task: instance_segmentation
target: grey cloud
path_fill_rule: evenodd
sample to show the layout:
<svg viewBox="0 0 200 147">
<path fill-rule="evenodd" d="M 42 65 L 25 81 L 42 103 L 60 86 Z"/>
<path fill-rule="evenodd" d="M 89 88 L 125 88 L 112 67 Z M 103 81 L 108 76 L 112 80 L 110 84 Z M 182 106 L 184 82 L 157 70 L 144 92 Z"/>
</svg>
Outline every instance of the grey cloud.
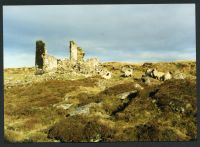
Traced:
<svg viewBox="0 0 200 147">
<path fill-rule="evenodd" d="M 127 58 L 123 56 L 123 53 L 132 54 L 138 54 L 142 52 L 161 53 L 165 53 L 169 52 L 173 53 L 184 52 L 189 49 L 188 54 L 195 52 L 195 5 L 191 4 L 185 4 L 173 5 L 168 4 L 164 5 L 103 5 L 81 6 L 77 5 L 63 6 L 4 6 L 3 10 L 4 32 L 4 47 L 6 48 L 5 52 L 11 52 L 15 47 L 15 52 L 35 54 L 35 40 L 39 39 L 43 39 L 46 43 L 49 53 L 53 54 L 59 57 L 64 55 L 68 56 L 68 40 L 75 40 L 80 46 L 84 48 L 88 55 L 88 57 L 97 55 L 100 58 L 107 60 L 126 60 Z M 144 60 L 142 57 L 138 56 L 131 60 Z M 168 60 L 166 55 L 161 59 L 157 57 L 160 60 Z"/>
</svg>

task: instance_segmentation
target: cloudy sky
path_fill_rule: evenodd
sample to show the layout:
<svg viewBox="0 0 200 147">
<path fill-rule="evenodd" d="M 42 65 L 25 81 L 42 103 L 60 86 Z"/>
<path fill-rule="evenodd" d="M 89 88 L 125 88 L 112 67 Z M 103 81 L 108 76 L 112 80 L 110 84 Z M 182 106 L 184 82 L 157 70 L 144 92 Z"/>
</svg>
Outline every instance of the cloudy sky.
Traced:
<svg viewBox="0 0 200 147">
<path fill-rule="evenodd" d="M 102 61 L 148 62 L 155 61 L 196 60 L 195 29 L 195 4 L 151 4 L 147 5 L 74 5 L 30 6 L 3 6 L 3 23 L 4 57 L 4 68 L 11 67 L 34 66 L 35 60 L 35 44 L 36 40 L 42 40 L 46 43 L 46 47 L 49 53 L 59 58 L 69 58 L 69 41 L 72 40 L 76 41 L 78 45 L 84 49 L 86 53 L 86 58 L 97 57 Z"/>
</svg>

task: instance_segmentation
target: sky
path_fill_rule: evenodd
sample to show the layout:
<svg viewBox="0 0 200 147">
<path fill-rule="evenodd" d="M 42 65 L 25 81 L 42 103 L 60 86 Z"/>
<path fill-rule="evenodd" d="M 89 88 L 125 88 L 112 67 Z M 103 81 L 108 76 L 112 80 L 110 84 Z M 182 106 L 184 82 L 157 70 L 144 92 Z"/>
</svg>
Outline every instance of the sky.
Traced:
<svg viewBox="0 0 200 147">
<path fill-rule="evenodd" d="M 38 6 L 3 6 L 3 28 L 4 68 L 13 67 L 17 67 L 34 66 L 35 62 L 35 42 L 38 40 L 42 40 L 45 42 L 48 53 L 58 58 L 69 58 L 69 41 L 74 40 L 79 46 L 83 48 L 86 54 L 85 59 L 96 57 L 102 62 L 112 61 L 131 62 L 156 62 L 165 61 L 188 60 L 196 60 L 195 16 L 195 4 L 138 4 L 136 5 L 132 4 L 130 5 L 48 5 Z"/>
</svg>

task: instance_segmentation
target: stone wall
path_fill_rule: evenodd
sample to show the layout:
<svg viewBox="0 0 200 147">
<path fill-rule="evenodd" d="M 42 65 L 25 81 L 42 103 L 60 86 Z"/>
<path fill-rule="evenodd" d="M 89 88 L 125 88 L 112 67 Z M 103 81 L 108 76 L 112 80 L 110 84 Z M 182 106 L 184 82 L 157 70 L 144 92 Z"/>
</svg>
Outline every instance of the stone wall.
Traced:
<svg viewBox="0 0 200 147">
<path fill-rule="evenodd" d="M 85 53 L 81 47 L 78 47 L 77 50 L 77 58 L 78 62 L 83 61 L 84 61 L 84 59 Z"/>
<path fill-rule="evenodd" d="M 72 72 L 73 70 L 74 65 L 75 67 L 75 63 L 74 62 L 70 62 L 70 60 L 68 59 L 62 59 L 64 60 L 58 59 L 58 63 L 57 61 L 58 65 L 57 66 L 58 72 Z"/>
<path fill-rule="evenodd" d="M 96 70 L 97 66 L 98 68 L 99 63 L 98 59 L 94 58 L 90 58 L 92 59 L 89 59 L 83 62 L 78 62 L 75 67 L 76 71 L 84 74 L 95 74 Z"/>
<path fill-rule="evenodd" d="M 35 66 L 40 69 L 44 68 L 43 67 L 44 62 L 43 61 L 43 57 L 45 53 L 45 43 L 43 41 L 39 40 L 37 41 L 36 42 L 36 51 L 35 62 Z"/>
<path fill-rule="evenodd" d="M 77 62 L 84 61 L 84 59 L 85 53 L 81 47 L 77 47 L 79 46 L 73 41 L 70 41 L 70 47 L 69 45 L 70 51 L 70 61 L 71 61 L 75 62 L 73 61 Z"/>
<path fill-rule="evenodd" d="M 56 58 L 52 56 L 47 54 L 47 50 L 45 48 L 45 43 L 43 41 L 39 40 L 37 41 L 36 42 L 36 55 L 35 62 L 36 70 L 36 74 L 40 73 L 41 74 L 45 72 L 47 72 L 57 69 L 57 60 Z"/>
<path fill-rule="evenodd" d="M 70 60 L 73 61 L 77 61 L 77 51 L 78 53 L 77 49 L 78 51 L 77 47 L 78 47 L 76 43 L 74 41 L 70 41 L 70 47 L 69 45 L 70 51 Z"/>
</svg>

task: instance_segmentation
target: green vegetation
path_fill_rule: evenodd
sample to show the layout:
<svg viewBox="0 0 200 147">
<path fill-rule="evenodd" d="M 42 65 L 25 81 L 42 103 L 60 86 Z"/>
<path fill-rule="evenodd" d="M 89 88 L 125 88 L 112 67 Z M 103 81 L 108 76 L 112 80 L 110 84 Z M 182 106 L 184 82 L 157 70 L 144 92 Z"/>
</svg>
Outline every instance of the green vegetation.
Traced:
<svg viewBox="0 0 200 147">
<path fill-rule="evenodd" d="M 129 63 L 104 63 L 104 66 L 113 73 L 113 77 L 109 81 L 96 76 L 86 78 L 78 75 L 76 76 L 70 75 L 67 77 L 60 78 L 60 75 L 44 75 L 34 77 L 34 68 L 6 69 L 4 73 L 5 77 L 4 102 L 4 132 L 5 140 L 11 142 L 104 142 L 127 141 L 188 141 L 197 139 L 197 122 L 196 118 L 197 114 L 196 83 L 196 67 L 195 62 L 179 62 L 175 63 L 147 63 L 142 65 L 136 64 L 129 64 L 134 70 L 133 76 L 125 78 L 121 76 L 121 67 Z M 179 71 L 187 75 L 187 79 L 174 79 L 162 82 L 152 79 L 151 85 L 146 85 L 140 80 L 141 76 L 147 68 L 156 68 L 162 71 L 170 71 L 174 72 Z M 121 99 L 121 94 L 136 90 L 139 92 L 127 99 Z M 141 85 L 144 89 L 140 90 L 134 87 L 136 83 Z M 61 106 L 67 106 L 71 105 L 65 109 Z M 21 81 L 16 83 L 17 79 Z"/>
</svg>

